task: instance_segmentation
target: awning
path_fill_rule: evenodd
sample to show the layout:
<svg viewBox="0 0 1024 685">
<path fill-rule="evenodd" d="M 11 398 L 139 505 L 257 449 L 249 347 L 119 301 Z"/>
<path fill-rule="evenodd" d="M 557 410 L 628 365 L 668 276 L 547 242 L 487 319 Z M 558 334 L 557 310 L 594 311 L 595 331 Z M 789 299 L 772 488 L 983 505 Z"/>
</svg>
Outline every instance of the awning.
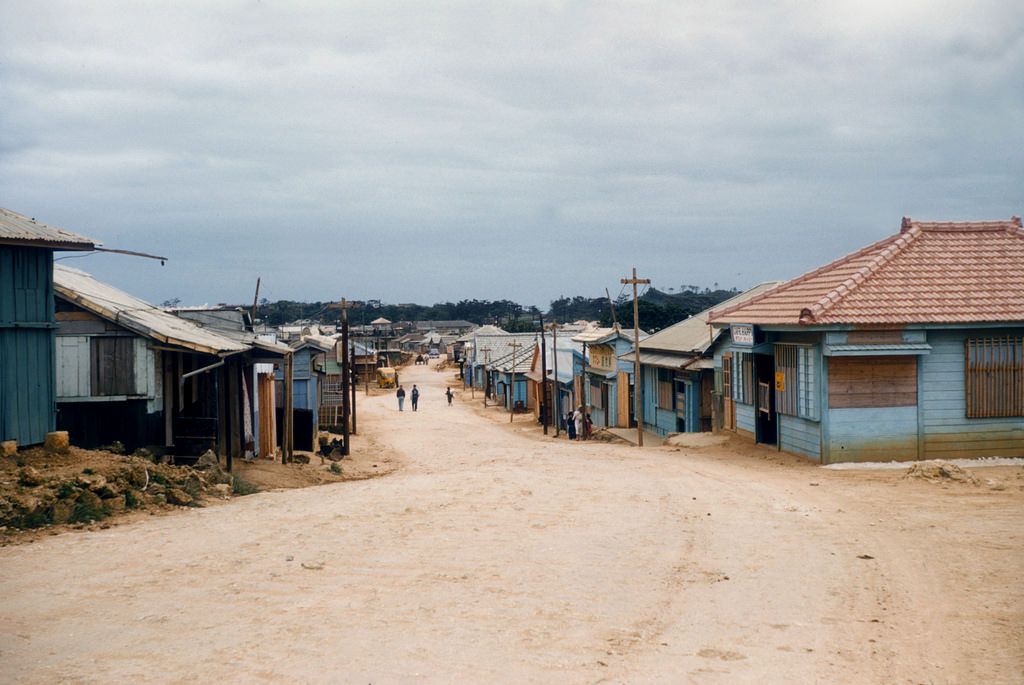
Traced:
<svg viewBox="0 0 1024 685">
<path fill-rule="evenodd" d="M 668 353 L 652 352 L 645 351 L 641 348 L 640 355 L 640 365 L 665 367 L 676 369 L 684 367 L 687 363 L 693 360 L 695 356 Z M 635 352 L 619 355 L 618 358 L 624 361 L 635 361 Z"/>
<path fill-rule="evenodd" d="M 827 344 L 823 346 L 823 356 L 867 356 L 890 355 L 924 355 L 929 354 L 932 348 L 929 343 L 916 343 L 866 344 L 839 344 L 831 345 Z"/>
<path fill-rule="evenodd" d="M 601 369 L 596 367 L 588 366 L 584 369 L 586 373 L 591 376 L 600 376 L 606 378 L 614 378 L 617 372 L 614 370 Z"/>
</svg>

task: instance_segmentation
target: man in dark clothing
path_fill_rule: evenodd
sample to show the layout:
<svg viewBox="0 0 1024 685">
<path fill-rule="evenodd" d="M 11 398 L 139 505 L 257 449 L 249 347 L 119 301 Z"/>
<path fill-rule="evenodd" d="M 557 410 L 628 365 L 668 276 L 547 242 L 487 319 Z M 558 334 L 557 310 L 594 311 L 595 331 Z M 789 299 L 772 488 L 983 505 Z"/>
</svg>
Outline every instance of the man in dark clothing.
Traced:
<svg viewBox="0 0 1024 685">
<path fill-rule="evenodd" d="M 411 393 L 411 405 L 413 411 L 417 411 L 419 392 L 415 384 L 414 383 Z"/>
<path fill-rule="evenodd" d="M 398 402 L 399 411 L 403 411 L 403 406 L 406 393 L 403 386 L 399 385 L 399 386 L 396 392 L 396 395 Z"/>
<path fill-rule="evenodd" d="M 447 389 L 446 387 L 446 395 L 448 406 L 452 406 L 453 394 L 451 390 L 449 386 Z"/>
</svg>

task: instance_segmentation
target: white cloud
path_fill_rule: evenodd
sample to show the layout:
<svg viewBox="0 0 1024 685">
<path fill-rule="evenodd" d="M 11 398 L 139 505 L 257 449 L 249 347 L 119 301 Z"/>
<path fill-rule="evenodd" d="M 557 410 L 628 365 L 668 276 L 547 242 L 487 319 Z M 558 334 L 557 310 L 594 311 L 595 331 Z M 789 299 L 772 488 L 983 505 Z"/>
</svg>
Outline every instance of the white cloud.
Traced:
<svg viewBox="0 0 1024 685">
<path fill-rule="evenodd" d="M 97 275 L 154 301 L 177 295 L 188 301 L 245 300 L 257 272 L 280 298 L 317 299 L 343 294 L 404 302 L 434 292 L 440 300 L 492 296 L 543 305 L 560 293 L 598 294 L 635 264 L 658 281 L 738 285 L 792 276 L 897 230 L 902 214 L 934 219 L 999 218 L 1021 213 L 1024 129 L 1024 11 L 1012 3 L 793 2 L 776 4 L 646 2 L 423 3 L 415 2 L 181 2 L 27 3 L 0 0 L 0 77 L 6 96 L 0 115 L 0 205 L 140 251 L 169 251 L 174 267 L 159 270 L 123 259 L 98 261 Z M 396 278 L 380 278 L 380 246 L 395 253 Z M 493 278 L 516 252 L 524 277 Z"/>
</svg>

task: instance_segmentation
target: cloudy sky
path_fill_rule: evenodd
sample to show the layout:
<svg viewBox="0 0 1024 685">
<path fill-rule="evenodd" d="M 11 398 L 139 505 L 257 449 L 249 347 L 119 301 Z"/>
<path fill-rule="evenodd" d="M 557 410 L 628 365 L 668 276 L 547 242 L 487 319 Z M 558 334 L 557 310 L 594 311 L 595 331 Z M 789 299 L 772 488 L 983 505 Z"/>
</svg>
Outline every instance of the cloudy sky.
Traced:
<svg viewBox="0 0 1024 685">
<path fill-rule="evenodd" d="M 413 0 L 77 2 L 0 0 L 0 206 L 100 240 L 108 247 L 164 255 L 169 262 L 100 254 L 63 261 L 153 302 L 179 297 L 186 304 L 251 302 L 258 276 L 261 298 L 311 300 L 378 298 L 390 303 L 503 298 L 544 307 L 560 295 L 617 295 L 633 267 L 663 290 L 685 284 L 746 288 L 767 279 L 787 279 L 898 231 L 902 215 L 924 220 L 1004 219 L 1024 212 L 1024 3 L 1014 0 L 762 2 Z"/>
</svg>

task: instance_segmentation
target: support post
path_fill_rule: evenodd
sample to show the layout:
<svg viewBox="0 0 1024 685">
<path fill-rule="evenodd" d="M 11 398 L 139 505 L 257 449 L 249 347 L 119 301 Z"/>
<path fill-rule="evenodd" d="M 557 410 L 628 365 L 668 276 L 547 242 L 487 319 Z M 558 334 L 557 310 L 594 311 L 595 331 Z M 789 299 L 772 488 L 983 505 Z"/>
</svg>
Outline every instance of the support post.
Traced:
<svg viewBox="0 0 1024 685">
<path fill-rule="evenodd" d="M 640 349 L 638 315 L 637 284 L 650 284 L 650 279 L 637 279 L 636 268 L 632 268 L 632 278 L 621 279 L 621 284 L 633 284 L 634 340 L 635 359 L 634 364 L 634 389 L 637 419 L 637 434 L 638 446 L 643 447 L 643 423 L 640 363 Z"/>
<path fill-rule="evenodd" d="M 514 407 L 515 399 L 514 395 L 516 366 L 516 349 L 524 346 L 513 340 L 513 342 L 509 344 L 512 349 L 512 363 L 510 375 L 509 394 L 508 394 L 510 418 L 510 423 L 512 422 L 514 415 Z"/>
<path fill-rule="evenodd" d="M 285 357 L 284 382 L 282 391 L 284 395 L 283 408 L 282 445 L 282 463 L 290 463 L 293 459 L 293 353 L 289 352 Z"/>
<path fill-rule="evenodd" d="M 548 434 L 548 423 L 545 416 L 545 409 L 550 410 L 547 392 L 548 385 L 547 380 L 546 357 L 546 338 L 544 331 L 543 317 L 540 315 L 539 319 L 541 331 L 541 352 L 542 374 L 539 412 L 540 413 L 544 436 Z"/>
<path fill-rule="evenodd" d="M 481 348 L 480 352 L 484 353 L 483 377 L 484 407 L 488 407 L 487 403 L 489 386 L 489 378 L 487 369 L 487 365 L 489 361 L 490 348 Z"/>
</svg>

